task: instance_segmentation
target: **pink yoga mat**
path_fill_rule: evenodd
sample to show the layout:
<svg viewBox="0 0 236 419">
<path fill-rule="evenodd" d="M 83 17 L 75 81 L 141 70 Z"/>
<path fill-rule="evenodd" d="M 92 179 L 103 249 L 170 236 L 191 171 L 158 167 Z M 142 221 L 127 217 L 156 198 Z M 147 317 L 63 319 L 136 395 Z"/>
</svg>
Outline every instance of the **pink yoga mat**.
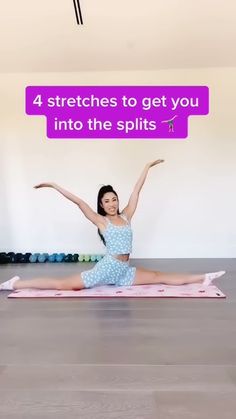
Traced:
<svg viewBox="0 0 236 419">
<path fill-rule="evenodd" d="M 9 294 L 7 298 L 53 298 L 51 297 L 59 298 L 72 297 L 76 298 L 89 297 L 134 297 L 145 298 L 149 297 L 156 298 L 170 297 L 183 298 L 224 298 L 226 297 L 216 286 L 212 285 L 204 289 L 200 284 L 192 284 L 177 286 L 173 286 L 157 284 L 155 285 L 129 286 L 130 287 L 103 286 L 75 291 L 40 290 L 30 289 L 17 290 Z"/>
</svg>

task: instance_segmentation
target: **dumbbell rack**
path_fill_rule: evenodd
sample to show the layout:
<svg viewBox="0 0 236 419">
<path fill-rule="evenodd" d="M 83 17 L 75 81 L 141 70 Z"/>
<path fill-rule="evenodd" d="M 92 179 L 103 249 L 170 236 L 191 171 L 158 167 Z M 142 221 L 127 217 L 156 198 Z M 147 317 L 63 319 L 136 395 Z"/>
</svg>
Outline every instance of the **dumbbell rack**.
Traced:
<svg viewBox="0 0 236 419">
<path fill-rule="evenodd" d="M 70 254 L 60 253 L 55 253 L 51 254 L 45 253 L 26 253 L 2 252 L 0 255 L 0 264 L 15 263 L 47 263 L 45 262 L 54 263 L 60 263 L 64 262 L 64 263 L 87 262 L 97 262 L 102 259 L 104 255 L 99 254 L 95 255 L 81 254 L 74 253 L 76 254 L 68 253 Z"/>
</svg>

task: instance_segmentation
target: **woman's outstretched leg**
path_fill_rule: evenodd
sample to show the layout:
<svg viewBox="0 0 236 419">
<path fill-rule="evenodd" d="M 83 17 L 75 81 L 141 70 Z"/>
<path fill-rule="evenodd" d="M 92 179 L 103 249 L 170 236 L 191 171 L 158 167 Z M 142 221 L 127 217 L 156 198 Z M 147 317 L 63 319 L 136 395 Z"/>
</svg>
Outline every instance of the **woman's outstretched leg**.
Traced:
<svg viewBox="0 0 236 419">
<path fill-rule="evenodd" d="M 68 290 L 78 290 L 84 288 L 84 284 L 79 273 L 75 275 L 62 278 L 51 278 L 53 277 L 36 278 L 28 280 L 20 279 L 19 277 L 15 277 L 1 284 L 0 285 L 0 290 L 12 290 L 32 288 L 37 289 L 45 289 Z"/>
<path fill-rule="evenodd" d="M 141 268 L 137 268 L 133 285 L 157 284 L 176 285 L 180 285 L 196 283 L 201 283 L 204 285 L 208 286 L 214 279 L 218 278 L 223 275 L 226 271 L 221 271 L 212 273 L 202 274 L 190 274 L 182 273 L 184 274 L 176 273 L 165 273 L 157 271 L 151 271 Z"/>
</svg>

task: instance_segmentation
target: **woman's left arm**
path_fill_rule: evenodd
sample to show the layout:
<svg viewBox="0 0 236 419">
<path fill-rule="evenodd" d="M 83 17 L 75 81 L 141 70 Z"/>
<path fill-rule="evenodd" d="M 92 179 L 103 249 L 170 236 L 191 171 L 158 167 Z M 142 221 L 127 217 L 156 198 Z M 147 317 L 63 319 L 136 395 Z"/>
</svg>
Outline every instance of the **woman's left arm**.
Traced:
<svg viewBox="0 0 236 419">
<path fill-rule="evenodd" d="M 123 209 L 122 213 L 130 220 L 132 217 L 137 207 L 140 192 L 143 186 L 147 176 L 149 169 L 154 166 L 163 162 L 165 161 L 161 159 L 159 159 L 152 162 L 148 163 L 145 167 L 138 180 L 129 199 L 127 206 Z"/>
</svg>

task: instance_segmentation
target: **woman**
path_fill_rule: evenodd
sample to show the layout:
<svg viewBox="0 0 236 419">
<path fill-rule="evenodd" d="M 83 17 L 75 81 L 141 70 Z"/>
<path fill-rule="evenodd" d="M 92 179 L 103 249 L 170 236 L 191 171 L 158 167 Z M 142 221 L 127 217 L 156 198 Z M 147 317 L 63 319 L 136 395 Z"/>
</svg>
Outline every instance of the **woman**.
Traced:
<svg viewBox="0 0 236 419">
<path fill-rule="evenodd" d="M 91 269 L 78 274 L 61 279 L 51 278 L 37 278 L 29 280 L 22 280 L 17 276 L 7 281 L 0 285 L 0 290 L 8 290 L 28 288 L 65 290 L 77 290 L 102 285 L 108 285 L 125 286 L 161 283 L 171 285 L 180 285 L 194 283 L 203 283 L 204 286 L 208 286 L 214 278 L 218 278 L 223 275 L 225 271 L 203 274 L 181 274 L 165 273 L 132 267 L 129 264 L 129 257 L 132 250 L 132 237 L 131 220 L 137 207 L 140 192 L 145 181 L 150 168 L 164 162 L 165 161 L 160 159 L 149 163 L 145 167 L 133 190 L 127 205 L 120 213 L 119 208 L 119 200 L 117 194 L 110 185 L 103 186 L 98 193 L 97 212 L 93 211 L 88 204 L 78 197 L 65 190 L 56 184 L 52 183 L 43 183 L 35 186 L 36 189 L 46 187 L 50 187 L 56 190 L 68 199 L 77 205 L 83 213 L 98 229 L 99 234 L 107 249 L 106 255 Z"/>
</svg>

